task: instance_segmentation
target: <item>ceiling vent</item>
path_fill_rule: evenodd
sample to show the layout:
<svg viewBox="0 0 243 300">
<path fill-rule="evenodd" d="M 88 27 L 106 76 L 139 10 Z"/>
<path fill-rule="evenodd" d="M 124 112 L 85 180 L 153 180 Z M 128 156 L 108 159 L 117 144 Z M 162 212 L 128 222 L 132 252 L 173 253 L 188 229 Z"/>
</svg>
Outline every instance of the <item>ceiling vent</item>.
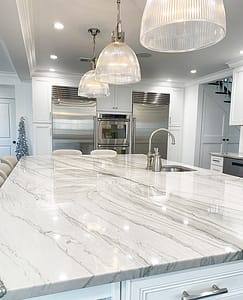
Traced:
<svg viewBox="0 0 243 300">
<path fill-rule="evenodd" d="M 169 105 L 170 101 L 170 94 L 159 93 L 147 92 L 133 92 L 132 95 L 133 103 L 145 104 L 156 105 Z"/>
<path fill-rule="evenodd" d="M 73 102 L 77 101 L 78 102 L 92 102 L 96 101 L 96 98 L 92 98 L 82 97 L 78 96 L 78 88 L 76 87 L 57 86 L 52 86 L 52 99 L 56 101 L 54 102 L 61 102 L 65 101 L 66 102 L 68 101 Z"/>
</svg>

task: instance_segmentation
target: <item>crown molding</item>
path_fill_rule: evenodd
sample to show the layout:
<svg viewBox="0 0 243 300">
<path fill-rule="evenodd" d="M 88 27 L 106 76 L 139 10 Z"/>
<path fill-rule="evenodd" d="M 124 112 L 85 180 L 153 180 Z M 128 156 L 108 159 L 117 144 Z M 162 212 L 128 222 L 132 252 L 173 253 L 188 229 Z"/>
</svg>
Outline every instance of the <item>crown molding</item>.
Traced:
<svg viewBox="0 0 243 300">
<path fill-rule="evenodd" d="M 184 88 L 186 83 L 182 81 L 169 81 L 162 79 L 142 79 L 141 81 L 135 84 L 136 85 L 152 85 L 156 87 L 160 87 L 177 88 Z"/>
<path fill-rule="evenodd" d="M 0 72 L 0 85 L 12 85 L 19 84 L 20 82 L 20 80 L 17 74 L 13 72 Z"/>
<path fill-rule="evenodd" d="M 17 8 L 20 22 L 23 39 L 28 63 L 31 76 L 32 74 L 36 68 L 36 58 L 35 45 L 33 33 L 33 27 L 32 8 L 32 4 L 31 0 L 16 0 Z"/>
<path fill-rule="evenodd" d="M 239 57 L 235 58 L 231 60 L 228 62 L 227 61 L 227 65 L 231 68 L 243 67 L 241 66 L 243 66 L 243 59 L 242 57 Z"/>
<path fill-rule="evenodd" d="M 83 75 L 83 73 L 74 73 L 56 72 L 50 72 L 37 69 L 35 69 L 32 74 L 32 77 L 39 77 L 54 78 L 67 79 L 71 79 L 80 80 Z"/>
<path fill-rule="evenodd" d="M 192 81 L 186 83 L 185 86 L 186 87 L 191 87 L 189 86 L 204 84 L 213 81 L 221 79 L 225 77 L 228 77 L 233 75 L 233 69 L 231 68 L 227 68 L 229 69 L 225 69 L 218 72 L 212 73 L 208 75 L 204 76 Z"/>
</svg>

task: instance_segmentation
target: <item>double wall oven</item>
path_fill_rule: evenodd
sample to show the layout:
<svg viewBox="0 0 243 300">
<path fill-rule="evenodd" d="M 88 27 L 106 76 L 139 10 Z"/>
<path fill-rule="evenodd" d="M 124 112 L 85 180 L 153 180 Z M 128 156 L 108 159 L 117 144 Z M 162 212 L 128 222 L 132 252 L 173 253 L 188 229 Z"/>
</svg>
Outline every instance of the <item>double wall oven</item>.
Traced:
<svg viewBox="0 0 243 300">
<path fill-rule="evenodd" d="M 96 149 L 111 149 L 117 151 L 118 154 L 122 154 L 131 153 L 131 115 L 115 114 L 108 114 L 100 113 L 97 117 L 96 124 L 95 143 Z"/>
</svg>

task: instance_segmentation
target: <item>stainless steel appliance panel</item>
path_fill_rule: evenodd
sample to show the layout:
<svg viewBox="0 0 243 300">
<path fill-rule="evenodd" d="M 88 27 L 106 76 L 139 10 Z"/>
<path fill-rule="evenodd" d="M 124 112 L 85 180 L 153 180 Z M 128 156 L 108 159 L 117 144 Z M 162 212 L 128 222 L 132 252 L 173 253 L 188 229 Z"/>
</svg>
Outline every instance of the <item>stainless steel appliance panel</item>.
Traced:
<svg viewBox="0 0 243 300">
<path fill-rule="evenodd" d="M 231 175 L 236 176 L 243 178 L 243 160 L 238 159 L 224 158 L 223 171 L 223 173 Z"/>
<path fill-rule="evenodd" d="M 116 114 L 99 114 L 97 118 L 96 131 L 96 149 L 113 149 L 120 153 L 131 153 L 131 143 L 130 139 L 131 139 L 130 115 Z"/>
<path fill-rule="evenodd" d="M 169 112 L 169 104 L 161 105 L 156 105 L 151 103 L 147 104 L 139 103 L 133 103 L 133 118 L 134 116 L 133 125 L 133 153 L 147 154 L 148 150 L 148 143 L 150 134 L 156 129 L 163 127 L 164 128 L 168 128 Z M 154 136 L 152 148 L 157 146 L 162 157 L 163 158 L 167 158 L 167 145 L 168 135 L 166 134 L 163 135 L 159 134 Z"/>
<path fill-rule="evenodd" d="M 73 88 L 60 87 L 60 89 L 55 89 L 53 94 L 55 97 L 52 101 L 52 110 L 53 132 L 52 136 L 53 140 L 53 150 L 60 149 L 76 149 L 81 150 L 83 154 L 89 154 L 94 148 L 94 120 L 96 113 L 96 102 L 93 98 L 92 100 L 74 96 Z M 60 98 L 56 99 L 57 95 L 61 97 L 67 95 L 71 95 L 73 99 Z M 76 94 L 77 92 L 77 88 L 75 88 Z"/>
<path fill-rule="evenodd" d="M 102 144 L 123 145 L 128 145 L 129 143 L 129 120 L 125 119 L 126 120 L 111 120 L 113 119 L 108 120 L 98 119 L 98 144 Z"/>
</svg>

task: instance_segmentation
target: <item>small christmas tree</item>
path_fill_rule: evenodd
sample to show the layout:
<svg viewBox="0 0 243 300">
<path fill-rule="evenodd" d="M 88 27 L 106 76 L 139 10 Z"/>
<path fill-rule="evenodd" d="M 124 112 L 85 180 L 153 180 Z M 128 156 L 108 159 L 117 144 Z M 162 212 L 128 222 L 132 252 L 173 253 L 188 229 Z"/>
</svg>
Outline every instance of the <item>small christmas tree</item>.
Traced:
<svg viewBox="0 0 243 300">
<path fill-rule="evenodd" d="M 19 134 L 16 149 L 16 156 L 19 161 L 22 156 L 28 156 L 29 154 L 28 146 L 26 137 L 25 126 L 25 121 L 24 117 L 21 117 L 20 119 L 18 133 L 19 131 Z"/>
</svg>

